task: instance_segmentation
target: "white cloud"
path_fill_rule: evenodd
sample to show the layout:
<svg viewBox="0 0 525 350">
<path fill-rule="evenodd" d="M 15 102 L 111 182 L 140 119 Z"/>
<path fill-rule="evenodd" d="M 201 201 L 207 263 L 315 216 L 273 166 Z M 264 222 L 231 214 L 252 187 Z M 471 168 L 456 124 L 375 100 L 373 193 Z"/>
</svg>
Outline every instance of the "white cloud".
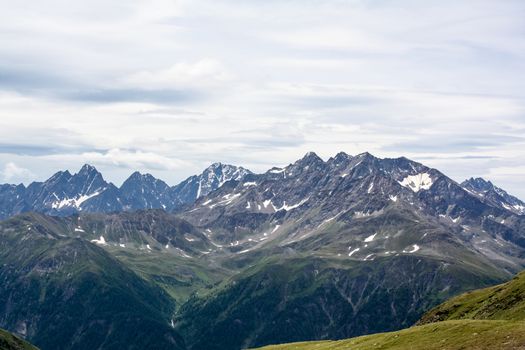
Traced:
<svg viewBox="0 0 525 350">
<path fill-rule="evenodd" d="M 12 162 L 8 162 L 4 167 L 1 173 L 3 177 L 3 181 L 10 183 L 15 182 L 20 183 L 32 179 L 35 175 L 29 170 L 25 168 L 20 167 L 16 164 Z"/>
<path fill-rule="evenodd" d="M 187 162 L 164 156 L 152 152 L 134 151 L 130 151 L 118 149 L 112 149 L 105 152 L 87 152 L 79 154 L 65 154 L 46 156 L 43 158 L 56 162 L 77 162 L 87 163 L 95 165 L 122 167 L 128 169 L 134 169 L 173 170 L 178 170 L 189 165 Z"/>
<path fill-rule="evenodd" d="M 479 0 L 475 3 L 452 1 L 325 1 L 137 0 L 94 1 L 87 3 L 53 0 L 40 3 L 22 0 L 15 3 L 1 0 L 0 31 L 6 34 L 0 37 L 0 162 L 13 162 L 32 171 L 41 180 L 51 172 L 62 168 L 75 169 L 84 161 L 98 164 L 110 180 L 119 180 L 136 168 L 152 171 L 173 184 L 214 161 L 233 162 L 261 172 L 274 165 L 285 165 L 311 149 L 326 158 L 341 150 L 354 154 L 369 151 L 380 156 L 409 156 L 450 173 L 457 180 L 477 174 L 497 178 L 511 192 L 525 194 L 516 180 L 525 162 L 524 140 L 525 128 L 525 38 L 522 33 L 524 2 Z M 500 170 L 507 167 L 518 169 L 518 174 Z"/>
<path fill-rule="evenodd" d="M 206 87 L 215 86 L 228 81 L 232 79 L 232 75 L 225 69 L 221 63 L 216 60 L 210 59 L 202 59 L 193 63 L 185 62 L 176 63 L 167 69 L 163 69 L 155 71 L 142 71 L 132 74 L 123 80 L 123 84 L 127 85 L 143 87 L 147 89 L 170 88 Z"/>
</svg>

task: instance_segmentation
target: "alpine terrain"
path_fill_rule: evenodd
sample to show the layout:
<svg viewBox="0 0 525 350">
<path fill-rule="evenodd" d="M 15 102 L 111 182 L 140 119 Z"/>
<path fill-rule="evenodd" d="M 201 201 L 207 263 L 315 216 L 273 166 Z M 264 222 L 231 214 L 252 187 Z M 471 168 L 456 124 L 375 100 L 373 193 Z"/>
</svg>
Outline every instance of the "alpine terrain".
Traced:
<svg viewBox="0 0 525 350">
<path fill-rule="evenodd" d="M 399 349 L 447 349 L 451 350 L 468 349 L 522 349 L 525 344 L 525 301 L 523 297 L 525 290 L 525 273 L 521 273 L 508 282 L 491 288 L 472 291 L 451 299 L 426 313 L 418 323 L 418 326 L 396 332 L 373 335 L 339 341 L 302 343 L 266 347 L 265 350 L 300 350 L 319 349 L 323 350 L 342 349 L 386 349 L 390 350 Z"/>
<path fill-rule="evenodd" d="M 367 153 L 352 156 L 342 152 L 325 161 L 312 152 L 293 163 L 258 175 L 240 167 L 214 164 L 200 174 L 172 187 L 150 175 L 135 173 L 119 188 L 105 181 L 97 170 L 86 164 L 77 175 L 61 171 L 47 181 L 26 186 L 3 185 L 0 190 L 0 205 L 4 219 L 0 224 L 0 326 L 26 339 L 43 349 L 133 349 L 137 348 L 231 350 L 302 341 L 346 338 L 410 327 L 436 305 L 463 292 L 504 282 L 525 267 L 525 219 L 521 201 L 481 178 L 458 183 L 437 170 L 406 158 L 382 159 Z M 422 325 L 420 329 L 430 333 L 432 325 Z M 456 322 L 440 315 L 438 321 Z"/>
<path fill-rule="evenodd" d="M 65 216 L 80 212 L 106 212 L 129 211 L 143 209 L 164 209 L 170 211 L 196 200 L 221 186 L 225 182 L 231 180 L 239 180 L 250 172 L 244 168 L 218 163 L 214 163 L 198 176 L 193 176 L 176 186 L 170 187 L 164 182 L 148 174 L 134 173 L 118 188 L 114 185 L 105 181 L 101 173 L 92 166 L 84 165 L 77 174 L 72 174 L 68 171 L 60 171 L 44 182 L 33 182 L 29 186 L 5 184 L 0 186 L 0 218 L 4 218 L 21 213 L 32 211 L 53 215 Z"/>
</svg>

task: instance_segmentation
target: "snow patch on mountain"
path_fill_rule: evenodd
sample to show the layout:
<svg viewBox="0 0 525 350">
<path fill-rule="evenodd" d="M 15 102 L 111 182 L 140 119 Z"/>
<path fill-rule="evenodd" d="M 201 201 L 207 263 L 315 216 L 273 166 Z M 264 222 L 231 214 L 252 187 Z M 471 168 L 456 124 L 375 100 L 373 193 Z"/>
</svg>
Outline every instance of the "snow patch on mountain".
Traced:
<svg viewBox="0 0 525 350">
<path fill-rule="evenodd" d="M 220 201 L 209 206 L 210 210 L 211 209 L 217 206 L 223 206 L 231 203 L 232 202 L 242 194 L 238 193 L 236 194 L 230 194 L 223 196 L 223 199 L 225 200 Z"/>
<path fill-rule="evenodd" d="M 285 172 L 286 169 L 282 168 L 275 168 L 268 171 L 270 173 L 277 174 Z"/>
<path fill-rule="evenodd" d="M 365 242 L 372 242 L 376 236 L 378 234 L 376 233 L 373 234 L 367 237 L 364 241 Z"/>
<path fill-rule="evenodd" d="M 107 245 L 105 238 L 101 235 L 98 240 L 96 239 L 90 241 L 93 243 L 95 243 L 101 245 Z"/>
<path fill-rule="evenodd" d="M 88 195 L 82 195 L 78 197 L 74 198 L 65 198 L 61 200 L 53 202 L 51 206 L 52 206 L 53 209 L 61 209 L 67 207 L 72 207 L 81 210 L 81 205 L 86 201 L 97 196 L 102 193 L 105 189 L 105 188 L 98 191 Z M 56 198 L 56 194 L 54 194 L 55 196 Z"/>
<path fill-rule="evenodd" d="M 410 250 L 407 249 L 403 250 L 403 253 L 406 253 L 411 254 L 416 252 L 420 250 L 420 247 L 416 244 L 414 244 L 412 245 Z"/>
<path fill-rule="evenodd" d="M 421 174 L 411 175 L 406 177 L 398 183 L 401 185 L 408 188 L 417 193 L 421 190 L 429 190 L 433 184 L 433 181 L 431 177 L 428 173 L 419 173 Z"/>
<path fill-rule="evenodd" d="M 287 205 L 285 200 L 283 203 L 282 207 L 274 209 L 277 211 L 283 210 L 288 211 L 292 210 L 301 206 L 306 203 L 309 199 L 309 197 L 302 200 L 298 203 L 293 205 Z"/>
<path fill-rule="evenodd" d="M 355 253 L 359 251 L 361 249 L 359 248 L 355 248 L 355 249 L 351 251 L 348 255 L 350 257 Z"/>
</svg>

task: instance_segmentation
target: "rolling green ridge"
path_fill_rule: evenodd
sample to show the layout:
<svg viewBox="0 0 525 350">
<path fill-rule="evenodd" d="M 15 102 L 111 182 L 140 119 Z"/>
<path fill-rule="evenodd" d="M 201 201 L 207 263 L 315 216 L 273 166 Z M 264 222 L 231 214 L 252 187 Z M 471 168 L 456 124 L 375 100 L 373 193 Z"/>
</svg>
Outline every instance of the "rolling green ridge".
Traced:
<svg viewBox="0 0 525 350">
<path fill-rule="evenodd" d="M 525 322 L 469 320 L 453 320 L 409 328 L 401 331 L 377 334 L 338 341 L 309 342 L 270 346 L 259 349 L 261 350 L 374 350 L 378 349 L 391 350 L 499 350 L 516 350 L 525 348 Z"/>
<path fill-rule="evenodd" d="M 37 348 L 10 333 L 0 329 L 0 350 L 37 350 Z"/>
<path fill-rule="evenodd" d="M 451 299 L 433 309 L 424 315 L 420 322 L 422 324 L 433 322 L 448 320 L 469 319 L 498 320 L 502 320 L 525 321 L 525 272 L 522 272 L 507 283 L 484 289 L 472 291 L 461 295 Z"/>
</svg>

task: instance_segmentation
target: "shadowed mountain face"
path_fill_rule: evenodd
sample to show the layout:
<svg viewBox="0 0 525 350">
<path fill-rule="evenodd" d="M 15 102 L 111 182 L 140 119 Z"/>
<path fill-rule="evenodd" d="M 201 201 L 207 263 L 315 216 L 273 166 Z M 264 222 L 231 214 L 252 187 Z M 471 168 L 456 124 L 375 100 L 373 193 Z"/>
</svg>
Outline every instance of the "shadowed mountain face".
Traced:
<svg viewBox="0 0 525 350">
<path fill-rule="evenodd" d="M 525 273 L 520 273 L 509 282 L 484 289 L 472 291 L 453 298 L 436 307 L 424 315 L 416 327 L 412 327 L 398 332 L 377 334 L 334 342 L 317 342 L 271 346 L 264 348 L 266 350 L 309 350 L 313 349 L 332 350 L 346 348 L 399 350 L 408 348 L 417 350 L 430 349 L 448 349 L 452 350 L 469 349 L 521 349 L 525 343 L 525 302 L 523 296 L 525 292 Z"/>
<path fill-rule="evenodd" d="M 162 342 L 157 346 L 177 346 L 189 349 L 238 349 L 280 342 L 336 338 L 400 329 L 411 325 L 427 310 L 449 297 L 470 289 L 487 286 L 509 278 L 525 266 L 525 217 L 501 204 L 481 195 L 465 184 L 460 185 L 437 170 L 405 158 L 379 159 L 367 153 L 355 156 L 340 153 L 326 161 L 309 152 L 301 159 L 283 168 L 273 168 L 263 174 L 252 174 L 243 169 L 215 164 L 202 173 L 172 188 L 148 175 L 134 173 L 117 192 L 118 213 L 107 213 L 94 207 L 112 207 L 104 192 L 112 189 L 92 167 L 86 167 L 78 174 L 59 173 L 53 181 L 27 187 L 41 188 L 39 198 L 46 198 L 45 192 L 76 199 L 61 206 L 51 201 L 43 208 L 60 217 L 29 214 L 15 217 L 0 224 L 3 264 L 0 269 L 9 283 L 0 296 L 0 304 L 12 318 L 0 319 L 0 325 L 49 348 L 57 340 L 52 334 L 57 330 L 42 326 L 43 307 L 53 308 L 61 318 L 72 313 L 79 316 L 75 323 L 86 319 L 103 325 L 94 336 L 80 339 L 78 344 L 111 349 L 103 339 L 117 332 L 106 328 L 121 326 L 139 334 L 140 325 L 148 323 L 160 333 L 153 332 Z M 103 304 L 104 297 L 82 286 L 91 265 L 97 272 L 88 283 L 98 290 L 116 286 L 109 303 Z M 57 290 L 90 291 L 79 295 L 78 305 L 70 310 L 69 294 L 59 294 Z M 5 185 L 1 193 L 11 199 L 24 193 L 25 188 Z M 109 304 L 122 299 L 134 307 L 116 310 Z M 132 313 L 125 327 L 111 315 Z M 79 312 L 81 298 L 95 313 L 87 315 Z M 13 318 L 13 300 L 18 300 L 20 318 Z M 36 289 L 18 284 L 21 280 L 35 281 Z M 82 188 L 82 196 L 74 195 L 71 187 Z M 36 290 L 18 295 L 8 294 L 20 290 Z M 76 176 L 89 180 L 92 185 L 84 185 Z M 30 318 L 29 305 L 38 317 Z M 67 207 L 74 214 L 64 218 Z M 68 347 L 61 342 L 57 349 Z"/>
<path fill-rule="evenodd" d="M 0 218 L 6 218 L 20 213 L 32 211 L 58 216 L 65 216 L 80 212 L 108 212 L 129 211 L 145 209 L 164 209 L 170 211 L 190 203 L 216 189 L 229 180 L 239 180 L 250 172 L 243 168 L 219 163 L 215 163 L 205 170 L 201 175 L 193 176 L 176 186 L 172 187 L 148 174 L 133 173 L 123 184 L 120 188 L 104 180 L 102 174 L 92 166 L 86 165 L 77 173 L 73 175 L 66 171 L 58 172 L 45 182 L 37 182 L 30 184 L 27 188 L 22 185 L 0 185 Z"/>
<path fill-rule="evenodd" d="M 481 269 L 470 269 L 466 266 L 422 257 L 409 255 L 377 259 L 373 262 L 344 261 L 321 258 L 291 258 L 259 264 L 232 279 L 228 284 L 205 297 L 190 299 L 181 309 L 177 319 L 177 330 L 184 336 L 189 349 L 237 349 L 296 341 L 324 339 L 337 339 L 411 326 L 422 313 L 437 302 L 468 288 L 495 283 L 499 278 Z"/>
</svg>

